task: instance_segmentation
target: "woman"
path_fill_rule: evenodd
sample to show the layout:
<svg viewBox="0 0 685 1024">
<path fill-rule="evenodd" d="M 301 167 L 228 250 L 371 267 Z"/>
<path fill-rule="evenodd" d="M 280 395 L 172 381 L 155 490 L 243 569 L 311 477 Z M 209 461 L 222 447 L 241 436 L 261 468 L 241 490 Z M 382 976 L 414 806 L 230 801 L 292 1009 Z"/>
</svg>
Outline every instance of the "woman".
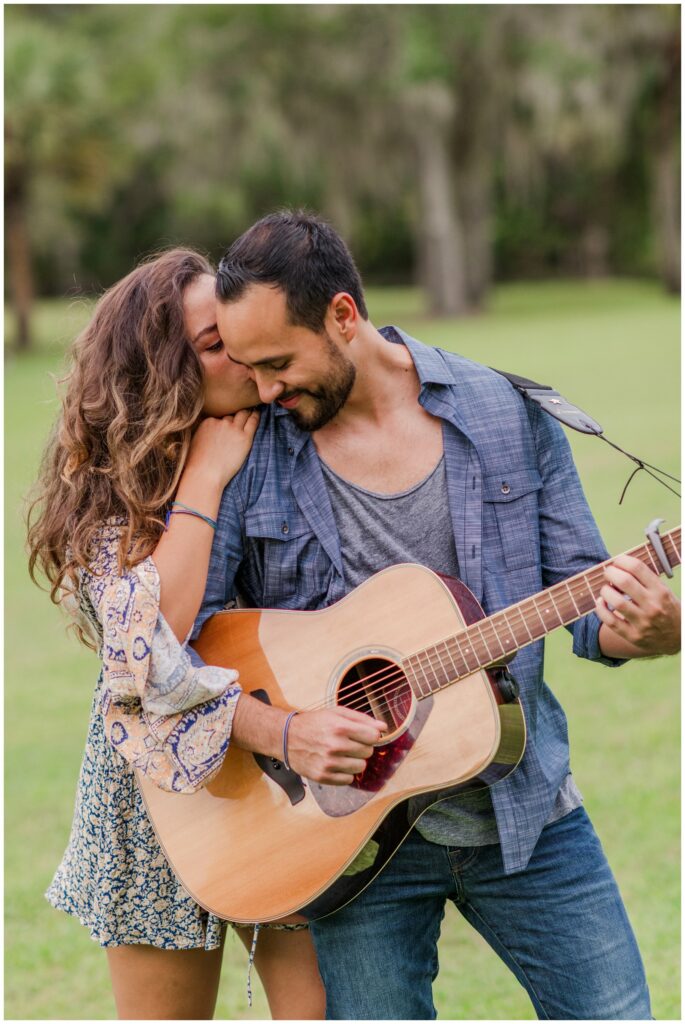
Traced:
<svg viewBox="0 0 685 1024">
<path fill-rule="evenodd" d="M 192 251 L 175 248 L 140 266 L 100 298 L 91 321 L 74 345 L 61 416 L 43 459 L 38 496 L 29 513 L 30 571 L 40 570 L 50 582 L 52 601 L 69 606 L 81 641 L 100 650 L 103 667 L 96 689 L 69 845 L 46 896 L 52 905 L 78 917 L 107 952 L 118 1015 L 128 1019 L 209 1019 L 214 1014 L 226 924 L 200 908 L 177 882 L 153 834 L 133 775 L 134 766 L 164 788 L 189 792 L 206 783 L 219 770 L 228 742 L 233 712 L 240 692 L 235 671 L 207 666 L 195 669 L 184 646 L 203 595 L 214 528 L 222 490 L 246 459 L 258 421 L 256 388 L 243 367 L 229 360 L 216 328 L 213 271 L 205 259 Z M 323 1018 L 324 995 L 308 930 L 264 926 L 254 957 L 274 1019 Z M 252 929 L 239 929 L 241 939 L 250 949 Z"/>
</svg>

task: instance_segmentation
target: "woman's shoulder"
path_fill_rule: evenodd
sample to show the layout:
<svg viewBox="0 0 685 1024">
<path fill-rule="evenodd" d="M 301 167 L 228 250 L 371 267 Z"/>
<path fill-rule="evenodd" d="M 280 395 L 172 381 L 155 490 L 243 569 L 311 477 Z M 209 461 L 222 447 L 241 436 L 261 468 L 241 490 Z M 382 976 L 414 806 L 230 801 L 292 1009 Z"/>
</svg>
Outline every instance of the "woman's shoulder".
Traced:
<svg viewBox="0 0 685 1024">
<path fill-rule="evenodd" d="M 97 604 L 105 589 L 120 581 L 128 587 L 140 583 L 157 595 L 159 590 L 159 578 L 154 562 L 149 555 L 127 570 L 122 570 L 121 565 L 122 543 L 128 532 L 128 521 L 123 516 L 114 516 L 101 523 L 93 535 L 91 546 L 91 556 L 87 570 L 81 570 L 81 586 L 88 591 Z M 130 537 L 126 553 L 129 555 L 134 545 L 134 539 Z"/>
<path fill-rule="evenodd" d="M 121 516 L 113 516 L 97 526 L 93 534 L 91 545 L 91 556 L 88 567 L 88 573 L 95 576 L 110 576 L 117 569 L 121 542 L 127 530 L 127 520 Z"/>
</svg>

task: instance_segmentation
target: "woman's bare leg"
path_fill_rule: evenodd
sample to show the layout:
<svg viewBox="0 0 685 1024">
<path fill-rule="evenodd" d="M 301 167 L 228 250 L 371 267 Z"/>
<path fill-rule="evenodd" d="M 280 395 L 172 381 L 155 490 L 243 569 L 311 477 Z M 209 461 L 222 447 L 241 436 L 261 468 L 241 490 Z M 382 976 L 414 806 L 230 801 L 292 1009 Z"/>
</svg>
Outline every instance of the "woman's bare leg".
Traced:
<svg viewBox="0 0 685 1024">
<path fill-rule="evenodd" d="M 325 993 L 319 972 L 313 944 L 308 930 L 289 931 L 264 928 L 259 931 L 254 963 L 265 991 L 273 1020 L 323 1020 L 325 1016 Z M 253 933 L 252 928 L 235 928 L 248 952 L 251 946 Z"/>
<path fill-rule="evenodd" d="M 213 1016 L 219 985 L 223 949 L 164 950 L 147 945 L 127 945 L 107 948 L 109 967 L 116 1006 L 119 1019 L 146 1019 L 169 1020 L 173 1019 L 210 1020 Z"/>
</svg>

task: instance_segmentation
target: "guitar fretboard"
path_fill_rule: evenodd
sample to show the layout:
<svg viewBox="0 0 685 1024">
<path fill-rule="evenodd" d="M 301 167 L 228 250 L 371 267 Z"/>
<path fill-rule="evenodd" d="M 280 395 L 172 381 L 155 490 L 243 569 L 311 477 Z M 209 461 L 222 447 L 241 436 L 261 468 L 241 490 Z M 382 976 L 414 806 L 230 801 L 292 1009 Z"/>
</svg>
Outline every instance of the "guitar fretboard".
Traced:
<svg viewBox="0 0 685 1024">
<path fill-rule="evenodd" d="M 476 622 L 451 637 L 403 659 L 402 667 L 416 697 L 420 699 L 489 666 L 493 665 L 558 628 L 572 623 L 594 609 L 595 602 L 605 581 L 603 569 L 614 560 L 608 560 L 503 610 Z M 677 527 L 660 538 L 671 567 L 681 564 L 681 528 Z M 626 553 L 641 561 L 658 576 L 664 571 L 649 542 Z"/>
</svg>

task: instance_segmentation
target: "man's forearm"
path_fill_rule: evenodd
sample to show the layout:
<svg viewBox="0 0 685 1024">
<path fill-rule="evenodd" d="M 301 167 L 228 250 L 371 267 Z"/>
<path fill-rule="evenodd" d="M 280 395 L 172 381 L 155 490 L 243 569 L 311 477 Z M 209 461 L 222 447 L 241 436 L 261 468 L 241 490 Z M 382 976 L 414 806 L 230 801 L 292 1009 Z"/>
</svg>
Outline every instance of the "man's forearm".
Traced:
<svg viewBox="0 0 685 1024">
<path fill-rule="evenodd" d="M 282 741 L 283 729 L 287 715 L 286 711 L 266 704 L 243 692 L 238 700 L 234 715 L 231 732 L 231 741 L 241 748 L 280 759 L 282 755 Z"/>
<path fill-rule="evenodd" d="M 241 748 L 284 761 L 286 755 L 292 769 L 310 780 L 324 784 L 337 785 L 350 784 L 356 775 L 364 771 L 368 759 L 387 728 L 386 723 L 354 710 L 340 706 L 329 708 L 322 707 L 297 714 L 292 720 L 287 739 L 288 750 L 284 751 L 284 728 L 289 712 L 266 704 L 243 692 L 238 700 L 232 726 L 231 741 Z"/>
</svg>

